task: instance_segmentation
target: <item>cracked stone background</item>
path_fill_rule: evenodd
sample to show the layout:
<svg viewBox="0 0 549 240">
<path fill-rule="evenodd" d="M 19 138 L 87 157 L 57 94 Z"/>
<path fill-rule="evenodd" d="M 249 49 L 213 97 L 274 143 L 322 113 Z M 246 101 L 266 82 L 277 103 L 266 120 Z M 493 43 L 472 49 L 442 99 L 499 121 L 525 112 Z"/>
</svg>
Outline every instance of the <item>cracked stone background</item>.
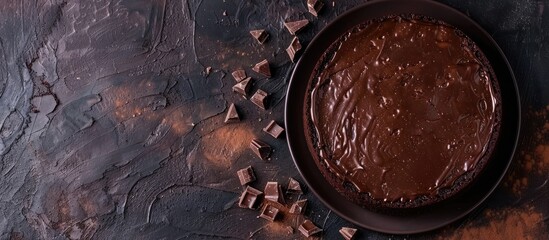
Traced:
<svg viewBox="0 0 549 240">
<path fill-rule="evenodd" d="M 307 12 L 305 0 L 148 0 L 79 1 L 39 0 L 0 0 L 0 239 L 301 239 L 300 233 L 288 234 L 283 230 L 284 223 L 271 223 L 257 218 L 258 212 L 236 207 L 241 188 L 236 175 L 237 170 L 252 164 L 259 179 L 251 185 L 261 190 L 267 181 L 278 181 L 285 185 L 289 176 L 303 182 L 293 164 L 285 140 L 272 138 L 260 130 L 271 120 L 283 123 L 283 104 L 288 80 L 293 67 L 284 50 L 293 38 L 283 26 L 283 21 L 307 18 L 313 23 L 298 35 L 305 46 L 315 34 L 341 13 L 365 1 L 322 0 L 327 4 L 317 19 Z M 450 5 L 472 17 L 494 37 L 508 57 L 517 78 L 525 111 L 524 132 L 515 162 L 504 183 L 482 207 L 463 220 L 436 231 L 415 236 L 392 236 L 361 229 L 359 237 L 363 239 L 408 238 L 433 239 L 465 239 L 502 238 L 549 239 L 549 185 L 548 109 L 549 97 L 549 29 L 548 0 L 485 0 L 444 0 Z M 339 227 L 352 225 L 331 212 L 308 190 L 302 198 L 310 199 L 305 217 L 325 229 L 320 238 L 339 239 Z M 268 110 L 264 111 L 230 91 L 234 81 L 229 73 L 240 67 L 256 80 L 252 91 L 261 88 L 271 95 Z M 252 138 L 259 138 L 272 145 L 275 150 L 271 162 L 260 161 L 247 147 Z M 274 77 L 266 79 L 252 72 L 250 67 L 265 58 L 270 61 Z M 240 123 L 223 124 L 224 115 L 230 103 L 235 103 L 243 119 Z M 271 38 L 263 45 L 257 44 L 247 31 L 265 27 Z M 296 229 L 299 222 L 288 223 Z M 207 66 L 213 69 L 208 75 L 205 70 Z"/>
</svg>

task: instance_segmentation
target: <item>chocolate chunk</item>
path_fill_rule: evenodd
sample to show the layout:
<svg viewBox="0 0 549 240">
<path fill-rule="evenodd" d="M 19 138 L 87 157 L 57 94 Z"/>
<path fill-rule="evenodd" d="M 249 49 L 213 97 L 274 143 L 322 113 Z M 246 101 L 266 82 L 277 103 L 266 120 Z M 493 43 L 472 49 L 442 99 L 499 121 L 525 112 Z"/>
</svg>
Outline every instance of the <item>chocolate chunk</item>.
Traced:
<svg viewBox="0 0 549 240">
<path fill-rule="evenodd" d="M 299 182 L 296 180 L 290 177 L 287 189 L 288 191 L 297 193 L 302 194 L 303 192 Z"/>
<path fill-rule="evenodd" d="M 224 121 L 225 123 L 229 123 L 236 122 L 240 121 L 240 117 L 239 116 L 236 108 L 234 103 L 231 103 Z"/>
<path fill-rule="evenodd" d="M 257 30 L 254 30 L 250 31 L 250 34 L 261 44 L 262 44 L 268 39 L 269 35 L 265 30 L 261 29 Z"/>
<path fill-rule="evenodd" d="M 256 180 L 256 178 L 252 167 L 250 166 L 247 167 L 238 171 L 237 172 L 241 185 L 245 185 Z"/>
<path fill-rule="evenodd" d="M 323 8 L 324 4 L 324 3 L 319 0 L 308 0 L 307 3 L 308 9 L 310 13 L 316 17 L 317 15 L 318 17 L 318 12 Z"/>
<path fill-rule="evenodd" d="M 267 144 L 257 139 L 253 139 L 251 143 L 250 142 L 250 147 L 255 154 L 259 157 L 264 160 L 267 160 L 269 157 L 271 153 L 271 147 Z"/>
<path fill-rule="evenodd" d="M 270 204 L 266 204 L 263 208 L 263 209 L 259 217 L 263 218 L 272 222 L 275 221 L 276 218 L 279 212 L 279 209 L 275 207 Z"/>
<path fill-rule="evenodd" d="M 232 74 L 233 78 L 237 81 L 235 82 L 240 82 L 246 78 L 247 77 L 245 71 L 243 69 L 239 69 L 232 72 Z"/>
<path fill-rule="evenodd" d="M 268 96 L 268 94 L 264 91 L 260 89 L 250 98 L 250 99 L 253 103 L 264 110 L 268 109 L 267 108 L 266 104 L 266 100 Z"/>
<path fill-rule="evenodd" d="M 295 36 L 290 45 L 286 50 L 286 51 L 292 62 L 296 62 L 295 61 L 302 48 L 302 46 L 297 37 L 296 38 Z"/>
<path fill-rule="evenodd" d="M 280 184 L 277 183 L 279 182 L 267 182 L 266 186 L 264 190 L 265 194 L 265 199 L 273 202 L 284 203 L 285 203 Z"/>
<path fill-rule="evenodd" d="M 247 186 L 245 190 L 242 194 L 240 198 L 239 205 L 239 207 L 244 208 L 254 209 L 256 204 L 258 200 L 263 194 L 262 192 L 256 189 L 249 186 Z"/>
<path fill-rule="evenodd" d="M 212 68 L 212 67 L 209 66 L 205 68 L 205 72 L 204 73 L 205 77 L 208 77 L 211 72 Z"/>
<path fill-rule="evenodd" d="M 305 220 L 299 227 L 298 229 L 305 237 L 309 237 L 318 233 L 322 231 L 322 230 L 309 220 Z"/>
<path fill-rule="evenodd" d="M 263 127 L 263 131 L 267 133 L 273 137 L 276 138 L 280 137 L 284 132 L 284 128 L 283 128 L 276 123 L 275 121 L 271 121 L 264 129 Z"/>
<path fill-rule="evenodd" d="M 339 231 L 339 232 L 343 237 L 346 240 L 350 240 L 354 239 L 354 237 L 357 231 L 357 229 L 345 227 L 342 227 Z"/>
<path fill-rule="evenodd" d="M 309 24 L 309 21 L 306 19 L 302 20 L 301 20 L 289 22 L 285 22 L 284 24 L 288 31 L 293 35 L 294 35 L 304 28 Z"/>
<path fill-rule="evenodd" d="M 233 86 L 233 91 L 242 95 L 245 97 L 246 97 L 251 87 L 251 77 L 249 77 L 245 79 Z"/>
<path fill-rule="evenodd" d="M 295 202 L 291 207 L 289 211 L 290 213 L 295 214 L 301 214 L 304 212 L 307 205 L 307 199 L 303 199 Z"/>
<path fill-rule="evenodd" d="M 269 63 L 267 60 L 268 59 L 265 59 L 255 65 L 252 69 L 254 71 L 267 77 L 271 77 L 271 73 Z"/>
</svg>

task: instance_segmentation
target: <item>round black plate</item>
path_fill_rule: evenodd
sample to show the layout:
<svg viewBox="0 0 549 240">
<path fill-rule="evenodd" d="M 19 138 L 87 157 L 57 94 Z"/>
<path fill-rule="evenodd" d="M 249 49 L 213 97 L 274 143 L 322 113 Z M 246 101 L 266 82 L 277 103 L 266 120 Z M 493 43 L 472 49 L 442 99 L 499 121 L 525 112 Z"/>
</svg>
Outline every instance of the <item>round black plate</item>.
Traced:
<svg viewBox="0 0 549 240">
<path fill-rule="evenodd" d="M 295 68 L 289 85 L 285 108 L 285 119 L 288 142 L 292 156 L 297 167 L 309 187 L 325 205 L 342 217 L 359 226 L 382 232 L 396 234 L 410 234 L 428 231 L 444 226 L 463 217 L 481 204 L 493 191 L 502 179 L 512 160 L 520 131 L 520 105 L 518 92 L 513 73 L 502 51 L 488 33 L 472 20 L 457 10 L 432 0 L 383 0 L 369 2 L 353 9 L 339 17 L 319 33 L 308 46 Z M 316 165 L 307 147 L 303 123 L 303 110 L 307 85 L 315 65 L 322 54 L 337 38 L 355 26 L 372 19 L 395 14 L 419 14 L 444 21 L 461 30 L 479 46 L 487 57 L 495 72 L 501 89 L 502 101 L 502 132 L 493 157 L 487 164 L 485 169 L 471 185 L 453 197 L 433 205 L 420 208 L 401 210 L 396 213 L 380 213 L 371 211 L 347 200 L 326 181 Z"/>
</svg>

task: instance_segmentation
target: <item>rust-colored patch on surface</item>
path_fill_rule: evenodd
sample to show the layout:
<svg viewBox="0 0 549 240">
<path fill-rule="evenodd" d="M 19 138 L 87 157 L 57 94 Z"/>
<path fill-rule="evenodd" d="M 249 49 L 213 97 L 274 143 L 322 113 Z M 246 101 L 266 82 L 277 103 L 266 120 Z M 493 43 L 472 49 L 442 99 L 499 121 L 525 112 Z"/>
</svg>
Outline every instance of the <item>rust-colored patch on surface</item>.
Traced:
<svg viewBox="0 0 549 240">
<path fill-rule="evenodd" d="M 513 166 L 512 170 L 507 176 L 503 184 L 514 195 L 518 197 L 522 195 L 524 191 L 528 189 L 530 183 L 533 177 L 538 177 L 549 173 L 549 104 L 548 106 L 536 111 L 532 110 L 527 113 L 528 124 L 523 128 L 524 136 L 532 136 L 532 138 L 525 138 L 515 159 L 517 161 Z"/>
<path fill-rule="evenodd" d="M 213 131 L 212 133 L 208 134 L 201 139 L 201 150 L 205 158 L 216 166 L 228 168 L 248 147 L 250 142 L 254 137 L 252 130 L 244 124 L 240 123 L 229 124 Z"/>
<path fill-rule="evenodd" d="M 539 237 L 546 233 L 543 221 L 543 215 L 531 207 L 524 207 L 526 208 L 514 209 L 507 209 L 497 210 L 489 209 L 484 211 L 484 217 L 477 219 L 466 224 L 461 228 L 452 233 L 450 236 L 442 237 L 440 239 L 464 240 L 491 239 L 521 239 L 530 240 L 539 239 Z M 489 219 L 489 221 L 483 221 L 479 219 Z"/>
<path fill-rule="evenodd" d="M 287 236 L 285 237 L 292 236 L 296 231 L 293 227 L 291 233 L 288 227 L 290 227 L 286 224 L 281 222 L 273 222 L 271 223 L 267 223 L 269 224 L 265 227 L 266 235 L 270 236 L 274 238 L 278 236 L 278 237 L 283 238 L 281 237 Z"/>
<path fill-rule="evenodd" d="M 539 173 L 541 173 L 549 169 L 549 144 L 541 144 L 537 146 L 535 150 L 535 156 L 539 161 L 538 160 L 539 170 L 538 168 Z"/>
<path fill-rule="evenodd" d="M 189 115 L 183 108 L 179 108 L 174 111 L 166 115 L 166 119 L 167 123 L 171 128 L 171 129 L 177 136 L 181 136 L 189 132 L 192 128 L 194 126 L 191 119 L 188 115 Z"/>
</svg>

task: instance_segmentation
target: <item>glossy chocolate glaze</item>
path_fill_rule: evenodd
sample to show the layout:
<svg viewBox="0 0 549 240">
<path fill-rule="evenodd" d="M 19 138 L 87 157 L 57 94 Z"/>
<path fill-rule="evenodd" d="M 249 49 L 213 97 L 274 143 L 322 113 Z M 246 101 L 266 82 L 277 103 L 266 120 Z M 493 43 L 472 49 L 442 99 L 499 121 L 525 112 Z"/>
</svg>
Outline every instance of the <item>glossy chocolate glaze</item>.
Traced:
<svg viewBox="0 0 549 240">
<path fill-rule="evenodd" d="M 444 24 L 394 17 L 364 25 L 350 32 L 339 42 L 333 55 L 323 67 L 316 82 L 312 87 L 310 113 L 316 136 L 315 143 L 320 158 L 337 177 L 355 186 L 359 192 L 369 194 L 372 199 L 385 201 L 412 200 L 419 196 L 435 196 L 439 190 L 452 187 L 456 179 L 475 168 L 487 152 L 488 146 L 499 123 L 497 119 L 499 95 L 492 85 L 490 70 L 476 54 L 481 54 L 470 40 L 453 28 Z"/>
</svg>

